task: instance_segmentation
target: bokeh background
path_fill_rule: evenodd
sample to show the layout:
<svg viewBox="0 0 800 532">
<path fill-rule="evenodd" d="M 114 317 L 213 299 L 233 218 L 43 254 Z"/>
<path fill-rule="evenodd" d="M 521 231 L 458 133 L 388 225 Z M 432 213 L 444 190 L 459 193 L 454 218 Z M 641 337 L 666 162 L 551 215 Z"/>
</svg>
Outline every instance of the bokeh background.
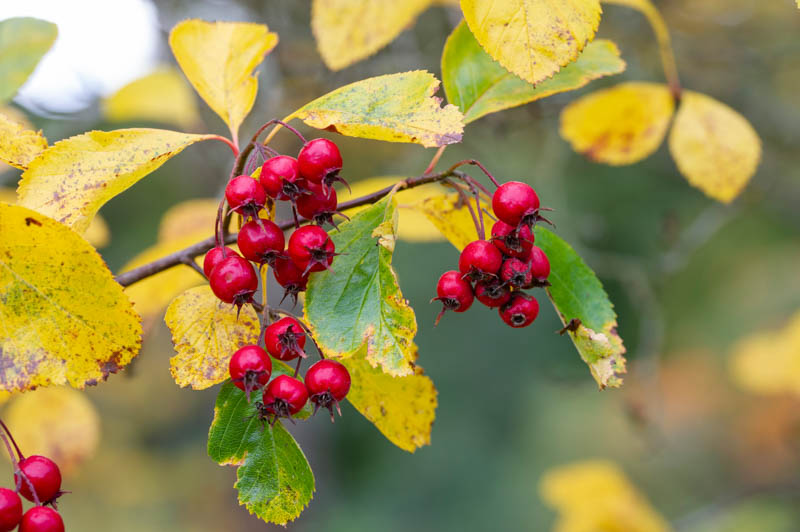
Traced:
<svg viewBox="0 0 800 532">
<path fill-rule="evenodd" d="M 333 426 L 322 416 L 290 428 L 309 458 L 318 483 L 314 500 L 289 530 L 362 531 L 551 530 L 557 514 L 542 501 L 539 484 L 543 474 L 565 464 L 590 459 L 611 460 L 675 530 L 697 532 L 792 532 L 800 529 L 800 399 L 789 393 L 752 393 L 730 371 L 736 343 L 755 331 L 778 331 L 800 307 L 800 16 L 794 1 L 676 0 L 658 3 L 671 30 L 683 85 L 730 104 L 751 121 L 763 141 L 763 162 L 749 187 L 733 205 L 722 206 L 690 187 L 679 174 L 665 147 L 643 162 L 625 168 L 596 165 L 573 153 L 557 133 L 559 111 L 578 94 L 566 93 L 479 120 L 466 128 L 463 143 L 446 149 L 442 164 L 476 157 L 500 177 L 530 182 L 553 212 L 558 233 L 574 245 L 600 276 L 619 313 L 619 331 L 628 348 L 629 370 L 623 389 L 600 392 L 568 339 L 553 333 L 561 326 L 548 304 L 532 328 L 510 331 L 486 308 L 446 317 L 433 329 L 437 307 L 429 304 L 439 273 L 454 266 L 458 254 L 448 243 L 398 244 L 394 260 L 403 291 L 418 314 L 420 363 L 438 386 L 439 404 L 431 445 L 409 454 L 393 446 L 348 404 Z M 309 25 L 308 0 L 6 1 L 0 3 L 0 19 L 28 14 L 58 23 L 60 39 L 12 104 L 52 141 L 90 130 L 137 126 L 180 127 L 151 121 L 108 122 L 102 100 L 127 83 L 173 61 L 166 39 L 170 28 L 184 18 L 261 22 L 280 35 L 280 43 L 259 68 L 260 97 L 242 129 L 243 138 L 269 118 L 284 116 L 306 102 L 341 85 L 375 75 L 420 68 L 440 74 L 439 59 L 445 39 L 461 18 L 457 8 L 434 7 L 377 55 L 340 72 L 329 72 L 320 60 Z M 252 531 L 270 529 L 236 504 L 234 468 L 220 467 L 206 456 L 205 445 L 216 389 L 196 392 L 176 387 L 167 369 L 173 346 L 161 319 L 152 325 L 138 359 L 124 372 L 86 393 L 101 419 L 98 450 L 65 478 L 70 493 L 60 505 L 70 531 Z M 102 209 L 112 240 L 101 252 L 114 272 L 156 240 L 160 216 L 172 205 L 191 198 L 218 196 L 230 166 L 230 153 L 222 144 L 191 147 Z M 629 67 L 622 75 L 593 83 L 579 94 L 624 80 L 662 80 L 656 44 L 644 19 L 633 11 L 608 5 L 598 35 L 616 40 Z M 420 174 L 434 152 L 420 147 L 338 137 L 348 179 Z M 200 120 L 188 129 L 226 133 L 223 123 L 197 98 Z M 290 135 L 279 135 L 272 146 L 292 154 L 300 148 Z M 0 186 L 15 187 L 20 172 L 6 168 L 0 176 Z M 622 532 L 640 529 L 616 522 L 585 529 Z"/>
</svg>

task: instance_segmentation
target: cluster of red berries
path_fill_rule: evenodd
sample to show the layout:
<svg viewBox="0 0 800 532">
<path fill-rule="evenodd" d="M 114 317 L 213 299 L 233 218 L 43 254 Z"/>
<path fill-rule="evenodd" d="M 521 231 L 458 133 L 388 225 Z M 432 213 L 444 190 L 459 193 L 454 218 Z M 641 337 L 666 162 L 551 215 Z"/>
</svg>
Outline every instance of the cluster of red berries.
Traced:
<svg viewBox="0 0 800 532">
<path fill-rule="evenodd" d="M 343 181 L 339 175 L 342 165 L 342 157 L 336 144 L 326 139 L 318 138 L 305 143 L 297 158 L 285 155 L 278 155 L 265 160 L 257 180 L 245 174 L 231 179 L 224 191 L 230 210 L 243 216 L 246 222 L 239 230 L 237 243 L 242 256 L 230 248 L 219 246 L 209 251 L 204 260 L 203 268 L 214 294 L 221 300 L 239 306 L 251 302 L 258 287 L 258 277 L 251 263 L 271 266 L 277 281 L 295 301 L 298 293 L 306 289 L 309 274 L 329 268 L 336 253 L 334 244 L 321 225 L 332 222 L 338 206 L 337 194 L 331 185 L 336 181 Z M 299 227 L 289 236 L 288 245 L 280 227 L 272 221 L 260 218 L 259 213 L 271 200 L 290 201 L 297 225 L 297 214 L 318 224 Z"/>
<path fill-rule="evenodd" d="M 19 527 L 18 532 L 65 532 L 64 523 L 59 513 L 54 509 L 56 500 L 63 494 L 61 490 L 61 474 L 57 464 L 48 458 L 40 455 L 32 455 L 25 458 L 19 451 L 19 462 L 12 454 L 12 461 L 16 463 L 14 476 L 16 489 L 0 488 L 0 532 L 7 532 Z M 23 513 L 22 501 L 20 495 L 37 504 Z"/>
<path fill-rule="evenodd" d="M 253 390 L 263 390 L 261 401 L 257 403 L 260 418 L 264 421 L 271 417 L 273 422 L 280 417 L 290 418 L 301 410 L 310 399 L 314 405 L 314 414 L 320 408 L 326 408 L 330 411 L 332 421 L 334 406 L 341 416 L 339 405 L 350 389 L 351 380 L 348 370 L 338 361 L 323 359 L 315 363 L 306 371 L 305 382 L 288 375 L 280 375 L 271 380 L 272 366 L 270 355 L 276 359 L 287 362 L 299 358 L 306 358 L 304 349 L 306 340 L 304 328 L 296 318 L 287 316 L 267 326 L 264 334 L 266 351 L 257 345 L 247 345 L 236 351 L 230 360 L 229 369 L 231 378 L 235 385 L 246 393 L 249 402 Z"/>
<path fill-rule="evenodd" d="M 463 249 L 459 259 L 459 270 L 445 272 L 438 281 L 436 299 L 444 303 L 436 323 L 447 310 L 463 312 L 469 309 L 475 298 L 488 307 L 497 308 L 501 319 L 511 327 L 517 328 L 529 326 L 538 316 L 539 308 L 537 300 L 522 290 L 548 285 L 547 278 L 550 272 L 550 264 L 545 252 L 534 244 L 534 236 L 532 228 L 536 222 L 544 219 L 539 215 L 540 205 L 539 199 L 533 188 L 524 183 L 513 181 L 499 185 L 492 198 L 492 208 L 497 220 L 492 227 L 490 240 L 475 240 Z"/>
</svg>

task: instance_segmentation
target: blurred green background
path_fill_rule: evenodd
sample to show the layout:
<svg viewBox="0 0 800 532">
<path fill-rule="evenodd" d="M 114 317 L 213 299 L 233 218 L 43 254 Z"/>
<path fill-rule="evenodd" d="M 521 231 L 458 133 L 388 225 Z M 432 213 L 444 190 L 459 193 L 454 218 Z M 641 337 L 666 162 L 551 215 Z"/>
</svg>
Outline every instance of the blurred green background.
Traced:
<svg viewBox="0 0 800 532">
<path fill-rule="evenodd" d="M 763 141 L 763 162 L 739 200 L 726 207 L 707 198 L 683 180 L 664 146 L 646 161 L 627 167 L 598 166 L 573 153 L 557 134 L 559 112 L 577 93 L 566 93 L 479 120 L 466 128 L 463 143 L 446 149 L 441 165 L 477 157 L 501 179 L 527 180 L 553 212 L 558 233 L 573 244 L 600 276 L 619 314 L 619 331 L 628 348 L 629 370 L 623 389 L 600 392 L 568 339 L 555 334 L 561 323 L 543 297 L 541 318 L 529 329 L 510 330 L 485 308 L 447 317 L 433 329 L 437 306 L 429 304 L 439 273 L 455 266 L 458 253 L 447 244 L 399 244 L 394 258 L 402 289 L 418 314 L 420 363 L 439 389 L 439 404 L 431 444 L 411 455 L 394 447 L 348 404 L 333 426 L 322 416 L 290 428 L 307 455 L 318 481 L 314 500 L 289 530 L 362 531 L 550 530 L 556 514 L 539 499 L 538 480 L 550 468 L 591 457 L 616 461 L 651 503 L 678 530 L 788 532 L 800 530 L 800 401 L 795 397 L 757 397 L 737 389 L 726 366 L 732 344 L 753 331 L 780 327 L 800 305 L 800 16 L 794 1 L 675 0 L 658 3 L 670 27 L 683 85 L 731 105 L 751 121 Z M 234 468 L 219 467 L 206 456 L 205 445 L 216 389 L 198 392 L 177 388 L 167 369 L 173 346 L 161 320 L 149 333 L 137 360 L 124 372 L 86 393 L 101 414 L 102 428 L 99 451 L 63 482 L 70 492 L 59 505 L 70 531 L 242 531 L 270 529 L 236 503 Z M 310 28 L 308 0 L 140 1 L 152 22 L 153 65 L 173 62 L 165 37 L 176 22 L 189 17 L 267 23 L 281 42 L 259 68 L 260 97 L 241 131 L 244 138 L 269 118 L 282 117 L 309 100 L 343 84 L 375 75 L 425 68 L 439 75 L 439 58 L 446 37 L 461 18 L 457 8 L 433 7 L 388 47 L 367 60 L 334 74 L 321 63 Z M 102 254 L 114 271 L 155 240 L 161 213 L 181 200 L 218 195 L 232 163 L 225 145 L 193 146 L 102 209 L 113 236 Z M 106 89 L 89 77 L 83 78 L 77 104 L 67 111 L 48 105 L 47 98 L 23 91 L 17 103 L 52 142 L 91 129 L 170 125 L 133 122 L 114 125 L 103 120 L 98 104 Z M 617 41 L 629 66 L 624 74 L 592 83 L 583 93 L 624 80 L 662 80 L 657 48 L 645 20 L 633 11 L 607 5 L 598 36 Z M 345 177 L 355 181 L 375 175 L 420 175 L 434 152 L 420 147 L 337 137 L 345 159 Z M 46 19 L 59 2 L 6 1 L 0 9 L 0 19 L 27 13 Z M 63 39 L 70 32 L 110 31 L 127 23 L 113 14 L 60 27 Z M 207 130 L 225 134 L 223 123 L 197 99 Z M 300 149 L 294 137 L 280 134 L 272 146 L 290 154 Z M 20 172 L 8 169 L 0 175 L 0 185 L 14 187 Z M 74 2 L 71 9 L 91 13 L 93 2 Z M 135 40 L 94 46 L 145 47 Z M 112 60 L 114 70 L 125 73 L 125 63 Z"/>
</svg>

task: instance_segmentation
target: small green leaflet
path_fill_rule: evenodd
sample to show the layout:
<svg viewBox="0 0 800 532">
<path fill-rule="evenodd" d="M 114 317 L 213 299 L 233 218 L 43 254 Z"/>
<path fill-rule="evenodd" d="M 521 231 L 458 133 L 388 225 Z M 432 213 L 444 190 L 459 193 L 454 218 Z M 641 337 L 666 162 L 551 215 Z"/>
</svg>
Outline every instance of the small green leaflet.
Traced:
<svg viewBox="0 0 800 532">
<path fill-rule="evenodd" d="M 442 56 L 442 78 L 448 101 L 458 106 L 464 114 L 464 123 L 470 123 L 485 115 L 521 105 L 559 93 L 577 89 L 598 78 L 622 72 L 626 66 L 617 47 L 611 40 L 598 39 L 589 43 L 575 61 L 567 65 L 550 78 L 541 82 L 535 86 L 509 72 L 483 50 L 463 20 L 448 38 Z"/>
<path fill-rule="evenodd" d="M 248 405 L 244 393 L 229 381 L 221 387 L 215 406 L 215 415 L 209 432 L 208 455 L 220 465 L 238 465 L 235 487 L 238 491 L 239 502 L 251 512 L 266 522 L 283 525 L 295 519 L 303 510 L 312 498 L 315 487 L 315 480 L 307 460 L 297 443 L 280 422 L 264 427 L 255 414 L 255 400 Z"/>
<path fill-rule="evenodd" d="M 416 316 L 401 293 L 391 262 L 396 236 L 397 211 L 394 198 L 389 197 L 360 212 L 349 221 L 340 225 L 340 230 L 329 233 L 339 255 L 333 263 L 332 270 L 311 274 L 304 307 L 306 320 L 313 332 L 317 342 L 326 357 L 341 358 L 352 356 L 366 343 L 367 349 L 366 360 L 393 376 L 413 375 L 415 354 L 413 339 L 417 331 Z"/>
<path fill-rule="evenodd" d="M 34 70 L 42 57 L 50 48 L 56 39 L 58 32 L 56 25 L 40 19 L 25 17 L 7 19 L 0 23 L 0 104 L 5 103 L 12 98 Z"/>
</svg>

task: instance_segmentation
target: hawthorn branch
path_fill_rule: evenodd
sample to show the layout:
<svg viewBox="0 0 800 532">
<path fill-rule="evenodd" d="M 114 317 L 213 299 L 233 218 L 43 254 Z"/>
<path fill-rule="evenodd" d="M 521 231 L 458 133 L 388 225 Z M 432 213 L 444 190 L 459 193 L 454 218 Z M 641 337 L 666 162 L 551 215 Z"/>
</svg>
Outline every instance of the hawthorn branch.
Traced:
<svg viewBox="0 0 800 532">
<path fill-rule="evenodd" d="M 177 265 L 185 264 L 216 246 L 216 236 L 212 235 L 204 240 L 183 249 L 141 266 L 118 275 L 114 278 L 121 286 L 126 287 Z M 439 173 L 409 178 L 396 185 L 389 186 L 358 198 L 340 203 L 338 208 L 342 211 L 356 207 L 375 203 L 383 198 L 395 188 L 399 191 L 441 181 L 453 177 L 463 180 L 468 176 L 452 168 Z M 290 219 L 277 223 L 282 230 L 286 230 L 294 226 L 294 220 Z M 224 236 L 224 244 L 230 244 L 236 242 L 237 234 L 229 234 Z M 311 220 L 300 219 L 301 223 L 307 223 Z"/>
</svg>

